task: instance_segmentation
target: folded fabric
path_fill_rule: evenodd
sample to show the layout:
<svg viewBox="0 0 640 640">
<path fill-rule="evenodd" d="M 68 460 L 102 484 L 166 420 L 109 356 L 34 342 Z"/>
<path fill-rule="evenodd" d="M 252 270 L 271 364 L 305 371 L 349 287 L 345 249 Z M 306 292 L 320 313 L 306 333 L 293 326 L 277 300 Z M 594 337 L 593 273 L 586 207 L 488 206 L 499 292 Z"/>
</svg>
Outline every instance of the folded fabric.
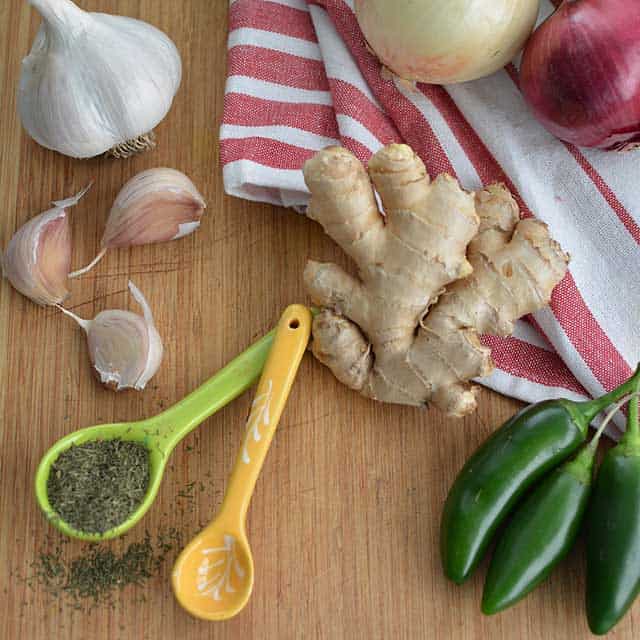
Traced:
<svg viewBox="0 0 640 640">
<path fill-rule="evenodd" d="M 570 272 L 554 292 L 550 307 L 519 323 L 513 338 L 484 338 L 493 349 L 496 371 L 479 382 L 500 392 L 530 402 L 561 395 L 575 399 L 600 395 L 628 378 L 640 357 L 638 330 L 640 323 L 640 280 L 634 272 L 640 265 L 640 186 L 637 156 L 580 149 L 553 138 L 531 115 L 519 91 L 517 62 L 488 78 L 447 87 L 419 84 L 415 89 L 381 74 L 380 64 L 367 49 L 356 20 L 352 0 L 235 0 L 230 3 L 227 83 L 220 139 L 225 189 L 231 195 L 303 210 L 309 196 L 300 170 L 304 162 L 323 146 L 341 144 L 365 162 L 384 144 L 403 141 L 415 148 L 431 174 L 451 173 L 469 190 L 494 182 L 505 182 L 519 201 L 523 216 L 535 215 L 549 225 L 552 234 L 572 256 Z M 549 0 L 542 0 L 541 21 L 555 9 Z M 618 416 L 617 425 L 624 427 L 623 416 Z"/>
</svg>

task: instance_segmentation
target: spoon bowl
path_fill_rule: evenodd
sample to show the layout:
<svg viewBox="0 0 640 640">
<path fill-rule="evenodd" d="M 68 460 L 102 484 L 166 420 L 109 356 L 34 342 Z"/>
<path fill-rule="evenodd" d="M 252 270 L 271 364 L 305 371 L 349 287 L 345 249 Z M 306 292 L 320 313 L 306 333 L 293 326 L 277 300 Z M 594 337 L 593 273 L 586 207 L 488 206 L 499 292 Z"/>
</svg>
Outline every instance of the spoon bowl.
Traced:
<svg viewBox="0 0 640 640">
<path fill-rule="evenodd" d="M 254 568 L 253 559 L 246 534 L 243 529 L 239 534 L 229 533 L 238 529 L 234 525 L 226 526 L 218 520 L 214 525 L 210 525 L 187 545 L 181 555 L 182 561 L 176 565 L 173 576 L 174 591 L 180 604 L 194 616 L 203 619 L 214 621 L 224 620 L 234 616 L 242 610 L 249 600 L 252 593 L 254 580 Z"/>
<path fill-rule="evenodd" d="M 256 382 L 265 364 L 272 345 L 275 331 L 272 331 L 227 365 L 202 386 L 174 406 L 155 417 L 137 422 L 93 426 L 76 431 L 57 441 L 44 455 L 37 469 L 35 480 L 35 492 L 38 503 L 49 521 L 64 534 L 77 539 L 95 542 L 120 536 L 139 522 L 151 506 L 158 492 L 166 465 L 172 452 L 180 441 L 201 423 L 240 395 Z M 140 504 L 123 523 L 103 533 L 94 533 L 79 531 L 67 523 L 55 512 L 48 498 L 47 484 L 52 465 L 61 453 L 73 446 L 97 440 L 118 439 L 133 441 L 146 447 L 149 452 L 149 482 L 146 495 Z"/>
</svg>

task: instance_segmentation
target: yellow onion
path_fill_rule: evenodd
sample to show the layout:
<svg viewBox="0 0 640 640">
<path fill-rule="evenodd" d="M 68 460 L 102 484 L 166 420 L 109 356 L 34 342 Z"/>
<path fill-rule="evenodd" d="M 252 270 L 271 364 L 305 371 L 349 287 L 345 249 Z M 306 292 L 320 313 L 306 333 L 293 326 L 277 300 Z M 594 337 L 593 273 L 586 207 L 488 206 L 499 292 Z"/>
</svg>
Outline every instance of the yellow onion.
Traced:
<svg viewBox="0 0 640 640">
<path fill-rule="evenodd" d="M 392 72 L 405 80 L 441 84 L 457 83 L 487 76 L 509 63 L 523 47 L 535 24 L 539 8 L 539 0 L 395 0 L 356 0 L 355 4 L 358 21 L 368 44 L 385 66 Z"/>
</svg>

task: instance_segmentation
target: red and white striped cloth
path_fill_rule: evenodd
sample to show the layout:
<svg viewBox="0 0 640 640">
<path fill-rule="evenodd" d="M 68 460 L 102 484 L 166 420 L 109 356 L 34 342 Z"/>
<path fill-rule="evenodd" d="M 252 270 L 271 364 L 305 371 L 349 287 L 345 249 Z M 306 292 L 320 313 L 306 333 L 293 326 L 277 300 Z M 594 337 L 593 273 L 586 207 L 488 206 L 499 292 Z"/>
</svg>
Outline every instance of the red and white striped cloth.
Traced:
<svg viewBox="0 0 640 640">
<path fill-rule="evenodd" d="M 231 0 L 229 18 L 228 75 L 220 139 L 225 189 L 231 195 L 301 209 L 309 199 L 300 168 L 306 159 L 328 144 L 343 144 L 364 161 L 390 141 L 405 141 L 418 152 L 432 175 L 445 171 L 456 176 L 467 189 L 498 181 L 506 183 L 518 198 L 524 216 L 536 215 L 550 226 L 552 234 L 572 256 L 570 273 L 556 289 L 550 307 L 519 323 L 513 338 L 488 338 L 498 369 L 482 384 L 528 402 L 561 395 L 575 399 L 599 395 L 628 378 L 640 357 L 640 277 L 640 173 L 638 156 L 578 149 L 553 138 L 529 113 L 518 89 L 518 68 L 512 65 L 490 77 L 478 81 L 444 87 L 421 84 L 416 92 L 381 76 L 378 62 L 366 49 L 353 9 L 353 0 Z M 554 11 L 550 0 L 542 0 L 541 20 Z"/>
</svg>

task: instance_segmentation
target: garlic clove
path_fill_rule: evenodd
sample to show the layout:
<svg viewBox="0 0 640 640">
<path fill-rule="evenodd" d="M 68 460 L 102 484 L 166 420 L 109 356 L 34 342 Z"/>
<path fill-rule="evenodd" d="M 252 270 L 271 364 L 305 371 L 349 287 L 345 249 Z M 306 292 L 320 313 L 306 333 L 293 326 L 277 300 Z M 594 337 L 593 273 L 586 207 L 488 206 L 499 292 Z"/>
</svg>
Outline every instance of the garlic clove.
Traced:
<svg viewBox="0 0 640 640">
<path fill-rule="evenodd" d="M 96 373 L 103 384 L 116 390 L 130 387 L 139 388 L 138 383 L 146 364 L 149 347 L 149 332 L 146 324 L 141 317 L 129 311 L 109 310 L 101 313 L 92 321 L 87 336 L 90 358 Z"/>
<path fill-rule="evenodd" d="M 102 241 L 102 246 L 106 249 L 168 241 L 184 237 L 197 229 L 206 206 L 204 199 L 190 179 L 184 174 L 176 170 L 167 168 L 156 168 L 139 173 L 126 183 L 116 198 L 110 213 Z"/>
<path fill-rule="evenodd" d="M 102 250 L 89 265 L 72 273 L 70 277 L 75 278 L 90 271 L 102 258 L 108 249 L 126 247 L 174 240 L 193 233 L 200 225 L 200 221 L 206 207 L 206 202 L 193 183 L 185 174 L 171 168 L 155 168 L 139 173 L 126 183 L 116 198 L 109 215 L 102 241 Z"/>
<path fill-rule="evenodd" d="M 67 209 L 77 204 L 92 185 L 89 185 L 77 195 L 62 201 L 54 202 L 53 208 L 35 217 L 22 226 L 13 236 L 0 262 L 3 273 L 15 289 L 38 304 L 43 305 L 53 305 L 62 303 L 69 295 L 67 283 L 71 259 L 71 235 L 67 215 Z"/>
<path fill-rule="evenodd" d="M 109 151 L 116 157 L 126 157 L 155 146 L 152 130 L 166 117 L 181 82 L 182 70 L 180 55 L 172 41 L 161 31 L 147 23 L 127 17 L 85 12 L 69 0 L 29 0 L 44 19 L 28 56 L 24 59 L 18 95 L 18 108 L 24 128 L 41 145 L 72 157 L 83 158 L 93 157 Z"/>
<path fill-rule="evenodd" d="M 129 288 L 134 298 L 143 309 L 143 316 L 124 310 L 109 310 L 101 312 L 92 320 L 85 320 L 60 306 L 59 309 L 72 318 L 86 331 L 90 359 L 98 379 L 108 388 L 115 391 L 126 389 L 142 390 L 159 369 L 163 356 L 163 348 L 162 341 L 156 329 L 150 308 L 144 296 L 133 283 L 129 281 Z"/>
</svg>

